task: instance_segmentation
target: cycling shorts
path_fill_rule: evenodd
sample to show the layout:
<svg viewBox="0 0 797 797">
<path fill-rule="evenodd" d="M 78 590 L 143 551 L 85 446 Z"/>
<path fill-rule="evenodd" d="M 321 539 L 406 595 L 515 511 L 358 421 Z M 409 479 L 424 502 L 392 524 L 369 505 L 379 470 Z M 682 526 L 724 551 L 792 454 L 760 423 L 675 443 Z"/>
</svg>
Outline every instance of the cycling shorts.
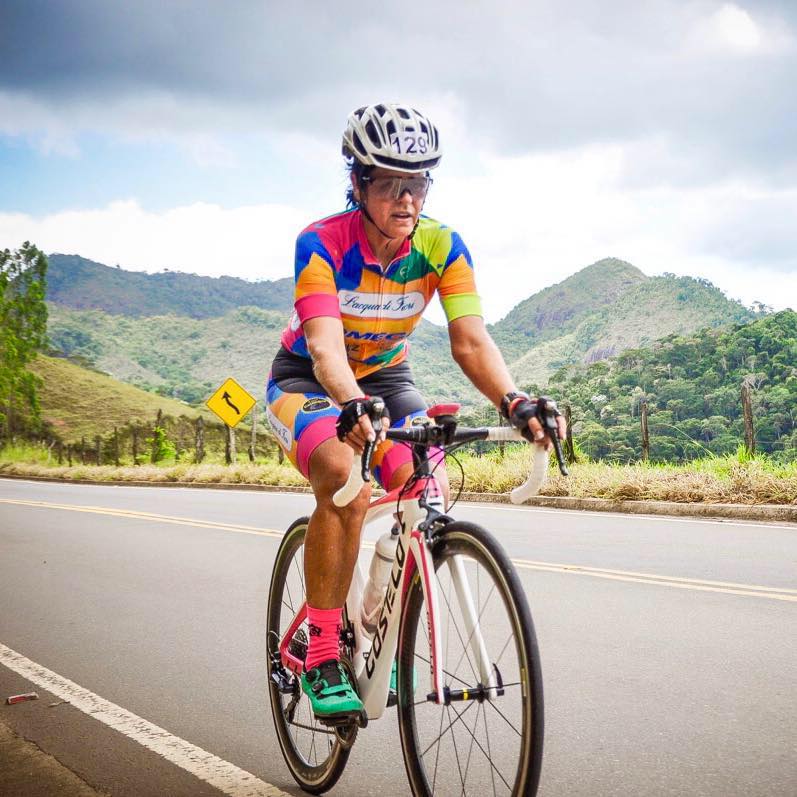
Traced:
<svg viewBox="0 0 797 797">
<path fill-rule="evenodd" d="M 309 466 L 312 453 L 323 442 L 336 437 L 336 423 L 341 411 L 339 406 L 328 396 L 313 374 L 311 361 L 281 349 L 274 360 L 266 391 L 267 417 L 276 438 L 290 460 L 305 477 L 309 478 Z M 384 399 L 389 414 L 391 429 L 411 425 L 415 418 L 426 417 L 426 404 L 416 387 L 408 364 L 403 362 L 398 365 L 384 368 L 357 381 L 364 395 L 378 395 Z M 388 489 L 392 476 L 400 466 L 413 461 L 411 447 L 403 443 L 385 440 L 377 448 L 372 459 L 372 472 L 376 480 L 384 489 Z M 430 450 L 430 460 L 442 465 L 443 454 L 441 450 Z"/>
</svg>

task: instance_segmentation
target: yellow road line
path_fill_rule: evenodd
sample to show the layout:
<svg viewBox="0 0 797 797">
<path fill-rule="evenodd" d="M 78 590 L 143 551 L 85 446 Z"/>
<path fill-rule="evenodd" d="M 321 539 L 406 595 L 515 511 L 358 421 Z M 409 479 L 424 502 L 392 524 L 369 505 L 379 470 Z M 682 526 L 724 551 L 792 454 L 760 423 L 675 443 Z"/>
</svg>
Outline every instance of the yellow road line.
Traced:
<svg viewBox="0 0 797 797">
<path fill-rule="evenodd" d="M 643 580 L 652 579 L 664 582 L 673 582 L 669 585 L 676 586 L 680 583 L 686 583 L 693 585 L 707 586 L 713 588 L 724 588 L 775 592 L 792 594 L 797 597 L 797 589 L 743 584 L 739 583 L 670 576 L 632 571 L 598 568 L 586 566 L 561 564 L 521 559 L 512 559 L 517 566 L 529 569 L 546 569 L 553 568 L 558 571 L 563 570 L 577 574 L 596 575 L 608 577 L 618 577 Z"/>
<path fill-rule="evenodd" d="M 144 520 L 153 520 L 159 522 L 237 532 L 269 537 L 280 538 L 284 535 L 283 531 L 240 525 L 169 516 L 137 511 L 102 507 L 85 506 L 25 500 L 0 499 L 0 503 L 21 505 L 35 507 L 106 515 Z"/>
<path fill-rule="evenodd" d="M 520 569 L 587 576 L 631 583 L 649 584 L 680 589 L 763 598 L 797 603 L 797 589 L 688 578 L 630 571 L 512 558 L 512 562 Z M 9 504 L 56 510 L 73 511 L 188 526 L 277 538 L 281 538 L 285 533 L 279 530 L 177 517 L 139 511 L 100 507 L 52 503 L 48 502 L 0 498 L 0 504 Z M 374 548 L 374 543 L 363 540 L 363 548 Z"/>
</svg>

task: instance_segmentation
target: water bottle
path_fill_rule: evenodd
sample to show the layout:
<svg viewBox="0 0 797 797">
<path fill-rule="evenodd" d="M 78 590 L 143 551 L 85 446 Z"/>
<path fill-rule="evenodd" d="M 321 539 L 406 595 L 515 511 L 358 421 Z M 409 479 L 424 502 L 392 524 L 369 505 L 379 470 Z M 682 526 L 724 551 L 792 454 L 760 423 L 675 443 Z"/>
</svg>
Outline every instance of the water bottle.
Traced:
<svg viewBox="0 0 797 797">
<path fill-rule="evenodd" d="M 361 611 L 361 617 L 363 628 L 372 635 L 376 630 L 379 613 L 386 591 L 395 555 L 399 533 L 396 525 L 392 530 L 381 535 L 377 541 L 369 570 L 369 576 L 364 588 Z"/>
</svg>

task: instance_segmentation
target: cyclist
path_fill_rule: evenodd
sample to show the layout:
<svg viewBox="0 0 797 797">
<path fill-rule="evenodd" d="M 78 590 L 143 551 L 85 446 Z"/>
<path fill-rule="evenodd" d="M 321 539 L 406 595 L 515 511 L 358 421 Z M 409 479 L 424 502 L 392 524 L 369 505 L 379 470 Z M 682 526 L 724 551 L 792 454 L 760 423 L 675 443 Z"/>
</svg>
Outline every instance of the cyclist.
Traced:
<svg viewBox="0 0 797 797">
<path fill-rule="evenodd" d="M 363 707 L 338 659 L 341 615 L 357 555 L 362 522 L 371 492 L 367 485 L 346 508 L 335 508 L 331 497 L 347 480 L 355 453 L 361 454 L 366 440 L 379 441 L 373 460 L 373 475 L 387 491 L 405 483 L 413 471 L 410 448 L 384 440 L 384 429 L 374 429 L 367 415 L 366 397 L 379 394 L 385 401 L 391 426 L 400 427 L 425 414 L 426 405 L 414 384 L 407 360 L 407 339 L 434 293 L 439 295 L 447 318 L 452 357 L 471 381 L 514 424 L 540 445 L 550 446 L 527 395 L 517 390 L 501 355 L 485 328 L 468 250 L 457 232 L 421 213 L 431 182 L 430 171 L 439 165 L 442 155 L 438 130 L 425 115 L 406 105 L 385 103 L 358 108 L 350 114 L 341 145 L 350 176 L 347 210 L 311 224 L 297 238 L 295 267 L 295 306 L 271 369 L 267 390 L 268 418 L 276 436 L 293 464 L 309 479 L 317 503 L 306 532 L 304 559 L 309 641 L 302 686 L 318 719 L 339 719 L 358 715 Z M 560 438 L 565 426 L 560 418 Z"/>
</svg>

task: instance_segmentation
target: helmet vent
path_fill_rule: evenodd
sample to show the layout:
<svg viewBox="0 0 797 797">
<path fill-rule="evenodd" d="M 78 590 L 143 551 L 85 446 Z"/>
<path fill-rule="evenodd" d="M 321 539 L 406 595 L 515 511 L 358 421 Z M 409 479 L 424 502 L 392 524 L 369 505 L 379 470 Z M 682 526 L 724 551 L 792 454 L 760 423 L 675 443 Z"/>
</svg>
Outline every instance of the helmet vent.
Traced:
<svg viewBox="0 0 797 797">
<path fill-rule="evenodd" d="M 409 119 L 410 115 L 407 111 L 407 110 L 403 108 L 399 108 L 398 111 L 399 116 L 403 119 Z"/>
<path fill-rule="evenodd" d="M 367 155 L 367 151 L 361 140 L 359 136 L 355 135 L 353 137 L 353 142 L 355 147 L 360 154 L 364 156 Z"/>
<path fill-rule="evenodd" d="M 368 136 L 370 140 L 375 146 L 379 147 L 381 143 L 380 137 L 376 127 L 373 121 L 368 121 L 365 126 L 365 131 Z"/>
</svg>

